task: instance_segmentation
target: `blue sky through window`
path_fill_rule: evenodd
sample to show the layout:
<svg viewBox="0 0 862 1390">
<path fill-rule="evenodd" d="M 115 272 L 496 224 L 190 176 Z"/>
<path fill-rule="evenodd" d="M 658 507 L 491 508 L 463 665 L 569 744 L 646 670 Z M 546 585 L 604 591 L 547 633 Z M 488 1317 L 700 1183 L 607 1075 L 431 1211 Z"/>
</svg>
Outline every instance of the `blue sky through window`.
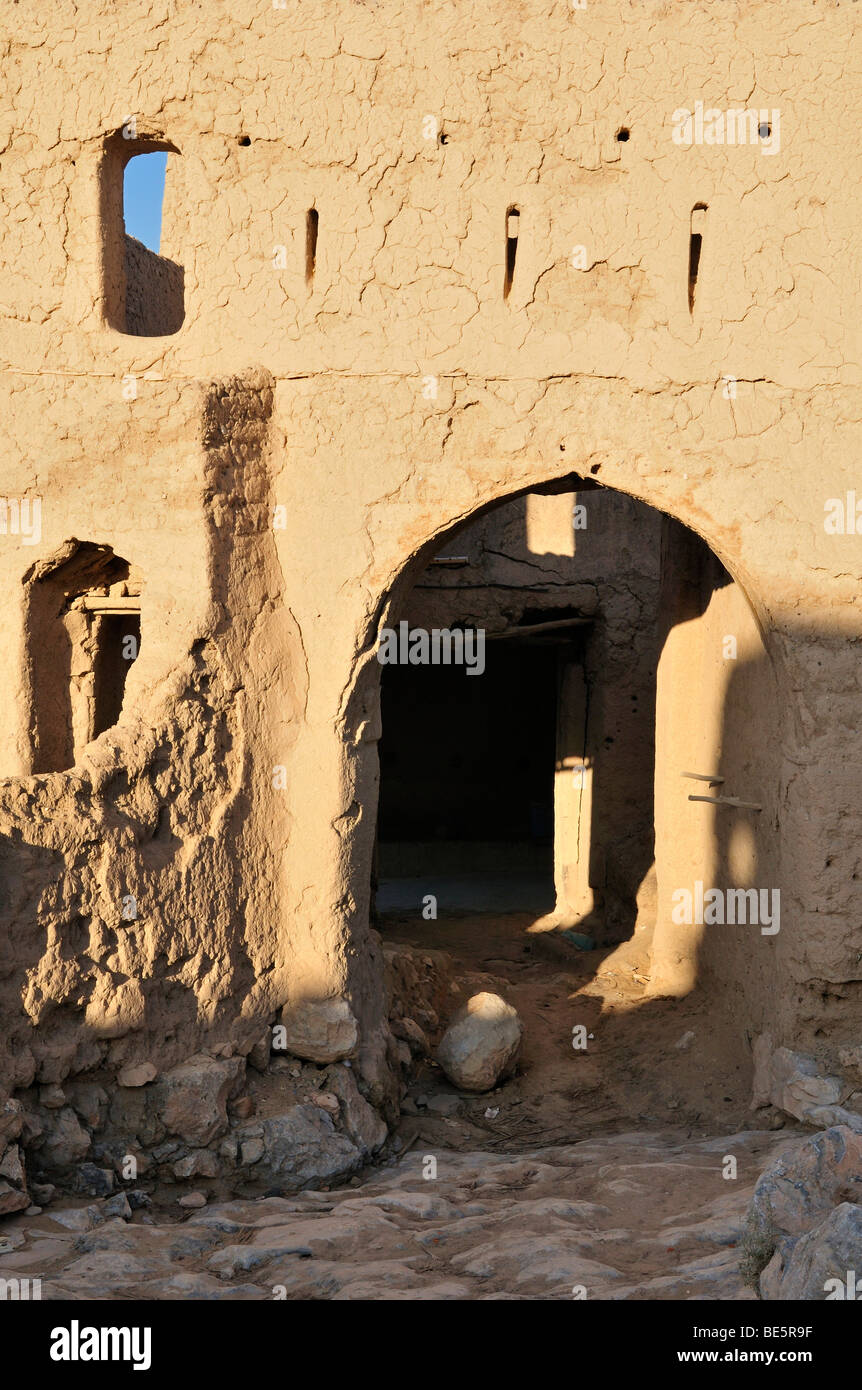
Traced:
<svg viewBox="0 0 862 1390">
<path fill-rule="evenodd" d="M 167 151 L 162 151 L 135 156 L 125 165 L 124 178 L 124 213 L 126 233 L 135 238 L 157 254 L 160 249 L 162 210 L 167 158 Z"/>
</svg>

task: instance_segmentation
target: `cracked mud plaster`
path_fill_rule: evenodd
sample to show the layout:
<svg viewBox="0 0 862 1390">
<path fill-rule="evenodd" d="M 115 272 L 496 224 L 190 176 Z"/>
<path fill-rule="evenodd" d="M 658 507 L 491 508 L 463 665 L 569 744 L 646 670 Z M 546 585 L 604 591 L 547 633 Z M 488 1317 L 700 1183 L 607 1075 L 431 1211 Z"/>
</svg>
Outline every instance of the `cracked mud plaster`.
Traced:
<svg viewBox="0 0 862 1390">
<path fill-rule="evenodd" d="M 419 573 L 438 543 L 483 505 L 573 473 L 652 504 L 703 537 L 734 577 L 704 634 L 671 644 L 660 679 L 670 696 L 657 728 L 659 874 L 670 885 L 694 876 L 711 823 L 693 824 L 675 800 L 681 748 L 714 751 L 722 690 L 710 644 L 731 624 L 747 660 L 742 710 L 756 710 L 768 741 L 741 722 L 724 734 L 724 752 L 764 802 L 759 863 L 782 884 L 786 923 L 767 968 L 731 960 L 722 979 L 746 1028 L 770 1018 L 777 1038 L 814 1038 L 822 980 L 843 984 L 829 1004 L 836 1033 L 852 1031 L 858 914 L 860 540 L 823 532 L 823 502 L 860 485 L 859 191 L 851 140 L 861 105 L 856 8 L 807 0 L 593 1 L 581 12 L 562 0 L 302 4 L 241 0 L 214 9 L 164 0 L 141 6 L 59 3 L 3 7 L 0 29 L 4 82 L 0 103 L 0 383 L 4 497 L 42 497 L 40 541 L 0 536 L 0 629 L 6 654 L 0 745 L 2 1083 L 9 1088 L 148 1058 L 161 1068 L 204 1046 L 248 1047 L 285 999 L 348 993 L 361 1026 L 360 1071 L 369 1086 L 384 1087 L 382 991 L 368 908 L 379 717 L 372 637 L 403 577 Z M 31 640 L 26 573 L 73 539 L 110 547 L 142 575 L 142 642 L 118 725 L 88 747 L 73 769 L 31 776 Z M 161 254 L 182 269 L 184 322 L 176 333 L 146 338 L 113 327 L 125 272 L 113 149 L 130 113 L 140 141 L 171 145 Z M 670 116 L 696 103 L 781 108 L 781 149 L 674 144 Z M 688 304 L 691 215 L 708 206 L 693 311 Z M 507 209 L 518 208 L 517 254 L 509 294 L 503 296 Z M 667 978 L 686 977 L 683 945 L 664 947 Z M 313 276 L 307 277 L 308 210 L 318 212 Z M 123 892 L 136 895 L 140 918 L 121 922 Z"/>
</svg>

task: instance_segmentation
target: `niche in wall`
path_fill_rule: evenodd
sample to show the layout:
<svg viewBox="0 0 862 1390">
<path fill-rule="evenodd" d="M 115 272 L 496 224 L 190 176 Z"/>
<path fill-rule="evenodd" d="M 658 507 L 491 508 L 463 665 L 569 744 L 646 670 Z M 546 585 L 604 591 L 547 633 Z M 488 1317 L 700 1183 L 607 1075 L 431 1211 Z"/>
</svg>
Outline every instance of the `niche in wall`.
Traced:
<svg viewBox="0 0 862 1390">
<path fill-rule="evenodd" d="M 33 772 L 61 771 L 73 766 L 86 746 L 121 718 L 127 675 L 139 652 L 141 636 L 141 582 L 134 569 L 109 547 L 73 540 L 60 557 L 36 566 L 24 580 L 28 590 L 27 615 L 30 728 Z"/>
</svg>

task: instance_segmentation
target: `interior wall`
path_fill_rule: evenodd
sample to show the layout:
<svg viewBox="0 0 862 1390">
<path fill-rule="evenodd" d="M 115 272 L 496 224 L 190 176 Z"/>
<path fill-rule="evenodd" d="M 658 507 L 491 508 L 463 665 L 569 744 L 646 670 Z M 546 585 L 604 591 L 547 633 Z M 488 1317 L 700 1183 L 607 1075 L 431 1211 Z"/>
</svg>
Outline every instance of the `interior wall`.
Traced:
<svg viewBox="0 0 862 1390">
<path fill-rule="evenodd" d="M 98 616 L 95 620 L 95 659 L 93 665 L 93 707 L 92 734 L 94 738 L 117 723 L 122 712 L 126 682 L 133 660 L 127 653 L 129 638 L 133 642 L 135 654 L 140 650 L 141 620 L 138 614 L 125 615 L 114 614 Z"/>
<path fill-rule="evenodd" d="M 663 525 L 662 649 L 658 670 L 656 749 L 656 833 L 659 912 L 654 941 L 651 987 L 653 994 L 684 994 L 698 986 L 721 997 L 729 1017 L 746 1021 L 750 1034 L 770 1014 L 793 926 L 786 918 L 775 935 L 761 933 L 761 924 L 680 923 L 673 920 L 675 892 L 702 884 L 705 894 L 709 889 L 762 888 L 770 891 L 785 889 L 778 839 L 781 742 L 781 707 L 774 668 L 745 595 L 700 538 L 668 518 Z M 761 809 L 689 800 L 691 796 L 734 797 Z M 685 772 L 718 779 L 714 785 L 686 777 Z"/>
</svg>

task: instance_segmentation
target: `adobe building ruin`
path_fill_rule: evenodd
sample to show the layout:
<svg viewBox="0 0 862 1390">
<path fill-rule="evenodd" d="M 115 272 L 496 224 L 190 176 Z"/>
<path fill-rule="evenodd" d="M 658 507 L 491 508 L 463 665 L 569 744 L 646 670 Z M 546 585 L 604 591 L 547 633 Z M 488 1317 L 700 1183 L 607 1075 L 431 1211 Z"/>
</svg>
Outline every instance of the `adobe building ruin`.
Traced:
<svg viewBox="0 0 862 1390">
<path fill-rule="evenodd" d="M 379 631 L 398 623 L 486 628 L 489 649 L 536 653 L 553 691 L 542 745 L 554 819 L 539 810 L 554 885 L 548 923 L 618 943 L 640 925 L 651 934 L 651 995 L 708 1000 L 711 1034 L 745 1048 L 801 1048 L 833 1075 L 859 1037 L 860 544 L 854 517 L 859 451 L 858 188 L 844 170 L 844 142 L 860 102 L 854 6 L 800 1 L 486 0 L 482 5 L 241 0 L 214 9 L 158 0 L 145 7 L 60 3 L 4 7 L 0 341 L 3 442 L 0 626 L 5 654 L 0 749 L 0 1088 L 7 1210 L 24 1203 L 21 1161 L 70 1181 L 80 1164 L 172 1161 L 242 1167 L 243 1137 L 225 1149 L 223 1105 L 283 1020 L 289 1054 L 310 1064 L 349 1059 L 355 1122 L 329 1172 L 378 1147 L 399 1102 L 400 1058 L 387 1024 L 381 940 L 371 921 L 381 742 Z M 780 890 L 780 932 L 673 921 L 674 892 L 707 887 Z M 161 256 L 124 237 L 121 174 L 128 158 L 155 148 L 169 151 Z M 706 138 L 674 139 L 675 120 L 698 104 L 738 115 L 733 143 Z M 286 1132 L 284 1170 L 333 1123 L 321 1111 Z M 187 1089 L 211 1088 L 214 1120 L 184 1119 Z M 523 836 L 501 816 L 499 833 L 472 836 L 486 846 Z M 844 531 L 823 524 L 834 498 L 850 508 Z M 389 741 L 411 732 L 410 713 L 393 706 Z M 512 724 L 504 758 L 538 731 Z"/>
</svg>

